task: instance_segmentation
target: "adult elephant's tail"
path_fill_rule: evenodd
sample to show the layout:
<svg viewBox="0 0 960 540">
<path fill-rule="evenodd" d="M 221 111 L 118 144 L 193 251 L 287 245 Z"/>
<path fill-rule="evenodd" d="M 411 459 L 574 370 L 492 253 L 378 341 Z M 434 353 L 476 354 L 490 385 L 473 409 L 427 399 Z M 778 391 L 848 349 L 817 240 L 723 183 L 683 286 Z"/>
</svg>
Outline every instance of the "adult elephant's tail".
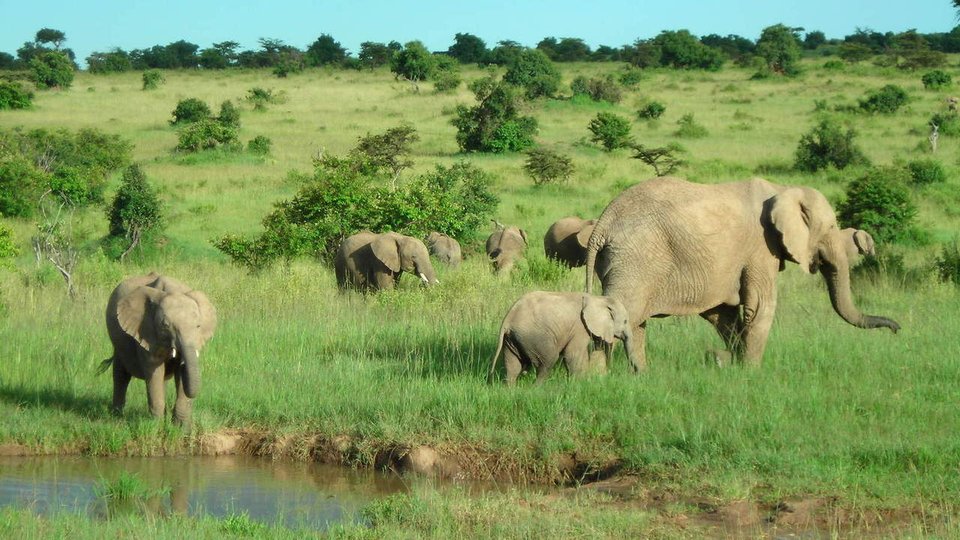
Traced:
<svg viewBox="0 0 960 540">
<path fill-rule="evenodd" d="M 107 371 L 112 365 L 114 361 L 114 357 L 112 357 L 102 361 L 96 370 L 95 375 L 99 375 Z"/>
<path fill-rule="evenodd" d="M 503 328 L 501 328 L 498 339 L 498 344 L 495 352 L 492 358 L 487 380 L 488 384 L 492 384 L 494 379 L 497 360 L 501 353 L 504 341 L 506 330 Z"/>
</svg>

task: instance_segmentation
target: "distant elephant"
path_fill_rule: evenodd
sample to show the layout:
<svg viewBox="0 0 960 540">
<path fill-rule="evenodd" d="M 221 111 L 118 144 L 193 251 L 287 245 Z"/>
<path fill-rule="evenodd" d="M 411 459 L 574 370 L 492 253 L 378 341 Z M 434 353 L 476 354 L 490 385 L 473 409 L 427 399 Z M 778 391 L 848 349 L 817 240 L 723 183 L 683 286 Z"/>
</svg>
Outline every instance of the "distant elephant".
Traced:
<svg viewBox="0 0 960 540">
<path fill-rule="evenodd" d="M 174 377 L 177 395 L 174 410 L 174 419 L 177 423 L 189 426 L 193 398 L 197 397 L 200 387 L 199 353 L 202 347 L 213 335 L 217 322 L 216 311 L 205 294 L 169 277 L 151 273 L 147 275 L 128 278 L 116 287 L 109 298 L 105 314 L 107 330 L 114 349 L 113 356 L 103 362 L 101 369 L 105 370 L 112 365 L 113 379 L 113 412 L 121 414 L 125 405 L 127 388 L 131 377 L 145 379 L 150 412 L 157 417 L 163 417 L 165 412 L 165 380 Z"/>
<path fill-rule="evenodd" d="M 845 228 L 840 231 L 844 238 L 845 242 L 847 257 L 851 264 L 851 267 L 855 265 L 861 255 L 871 256 L 875 256 L 875 244 L 871 235 L 866 231 L 853 228 Z"/>
<path fill-rule="evenodd" d="M 585 220 L 575 216 L 569 216 L 561 219 L 552 224 L 544 235 L 544 251 L 547 258 L 555 259 L 570 268 L 583 266 L 586 261 L 586 250 L 589 239 L 594 227 L 596 220 Z"/>
<path fill-rule="evenodd" d="M 534 291 L 524 295 L 514 303 L 502 322 L 496 351 L 491 361 L 489 380 L 493 380 L 497 362 L 502 350 L 506 372 L 506 383 L 512 386 L 523 369 L 531 367 L 537 371 L 536 383 L 542 383 L 561 355 L 570 375 L 580 375 L 596 364 L 605 372 L 615 339 L 622 339 L 629 355 L 632 348 L 627 312 L 621 302 L 613 298 L 588 295 L 583 293 Z M 588 348 L 591 342 L 597 347 L 591 355 Z"/>
<path fill-rule="evenodd" d="M 440 261 L 453 268 L 458 267 L 462 260 L 462 253 L 460 244 L 453 238 L 438 232 L 431 232 L 427 237 L 426 242 L 429 252 Z"/>
<path fill-rule="evenodd" d="M 418 276 L 426 285 L 439 284 L 438 279 L 430 261 L 428 250 L 422 241 L 412 237 L 391 232 L 379 234 L 363 231 L 347 238 L 342 241 L 335 258 L 335 270 L 338 286 L 342 289 L 352 287 L 362 291 L 373 291 L 394 288 L 403 272 L 408 272 Z"/>
<path fill-rule="evenodd" d="M 494 271 L 499 274 L 508 274 L 517 261 L 522 258 L 527 247 L 527 232 L 515 226 L 505 227 L 497 222 L 497 230 L 489 236 L 486 242 L 486 252 L 492 263 Z"/>
<path fill-rule="evenodd" d="M 806 187 L 776 185 L 762 179 L 714 185 L 695 184 L 678 178 L 657 177 L 628 188 L 609 204 L 598 220 L 589 242 L 586 267 L 586 292 L 592 291 L 594 269 L 601 280 L 604 294 L 623 301 L 634 327 L 634 356 L 630 359 L 637 372 L 645 367 L 645 324 L 650 317 L 699 314 L 713 324 L 733 357 L 757 365 L 761 362 L 777 301 L 777 275 L 788 260 L 799 264 L 806 273 L 822 272 L 834 310 L 849 324 L 862 328 L 886 327 L 895 332 L 901 327 L 889 318 L 861 314 L 855 305 L 851 293 L 846 245 L 829 202 L 819 191 Z"/>
</svg>

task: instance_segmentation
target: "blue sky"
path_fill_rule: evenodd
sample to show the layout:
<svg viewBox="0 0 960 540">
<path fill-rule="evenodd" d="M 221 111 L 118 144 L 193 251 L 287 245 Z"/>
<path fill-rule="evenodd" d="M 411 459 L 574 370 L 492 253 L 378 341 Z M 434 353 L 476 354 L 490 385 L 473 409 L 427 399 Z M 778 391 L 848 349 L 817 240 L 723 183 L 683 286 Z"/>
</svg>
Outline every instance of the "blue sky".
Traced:
<svg viewBox="0 0 960 540">
<path fill-rule="evenodd" d="M 376 0 L 287 1 L 251 0 L 216 1 L 204 0 L 59 0 L 0 0 L 0 51 L 12 54 L 26 41 L 31 41 L 39 28 L 48 27 L 66 32 L 66 46 L 74 50 L 80 62 L 93 51 L 107 51 L 117 46 L 127 51 L 184 39 L 205 48 L 216 42 L 231 40 L 241 43 L 241 50 L 258 48 L 257 38 L 275 38 L 304 49 L 322 33 L 330 34 L 354 55 L 363 41 L 422 40 L 430 50 L 445 50 L 458 32 L 473 33 L 492 46 L 498 41 L 510 39 L 532 47 L 543 37 L 580 37 L 592 47 L 602 44 L 616 46 L 657 35 L 661 30 L 687 29 L 696 35 L 736 34 L 755 40 L 764 27 L 778 23 L 824 32 L 828 38 L 839 38 L 861 28 L 898 32 L 914 28 L 923 33 L 948 31 L 959 23 L 951 0 L 894 1 L 890 0 L 724 0 L 562 0 L 544 1 L 475 0 L 466 2 L 430 0 L 416 2 Z"/>
</svg>

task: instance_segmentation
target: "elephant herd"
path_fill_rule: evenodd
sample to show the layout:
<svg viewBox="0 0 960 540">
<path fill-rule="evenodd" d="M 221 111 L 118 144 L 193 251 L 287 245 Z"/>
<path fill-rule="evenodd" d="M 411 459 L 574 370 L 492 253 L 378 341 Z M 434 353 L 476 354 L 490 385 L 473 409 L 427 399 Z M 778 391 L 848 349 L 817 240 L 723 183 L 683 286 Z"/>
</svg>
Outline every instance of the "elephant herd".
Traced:
<svg viewBox="0 0 960 540">
<path fill-rule="evenodd" d="M 645 337 L 648 319 L 676 315 L 699 315 L 714 326 L 726 349 L 717 354 L 757 366 L 761 361 L 777 303 L 777 277 L 787 262 L 797 263 L 804 272 L 822 274 L 834 310 L 845 322 L 860 328 L 887 328 L 897 333 L 900 324 L 889 318 L 864 314 L 854 305 L 849 272 L 859 255 L 874 255 L 874 241 L 866 231 L 839 228 L 834 212 L 821 192 L 804 186 L 780 186 L 759 178 L 707 186 L 672 177 L 657 177 L 627 188 L 593 221 L 570 216 L 553 223 L 544 236 L 545 255 L 571 268 L 585 266 L 585 293 L 536 291 L 525 294 L 513 304 L 503 320 L 489 374 L 492 380 L 498 358 L 503 354 L 507 384 L 513 384 L 524 369 L 535 369 L 540 383 L 561 357 L 570 375 L 606 371 L 616 339 L 621 340 L 635 373 L 646 368 Z M 102 365 L 113 368 L 113 410 L 121 413 L 130 377 L 145 379 L 151 414 L 164 415 L 164 380 L 173 377 L 176 383 L 175 421 L 187 423 L 200 383 L 199 352 L 216 328 L 216 312 L 205 295 L 169 277 L 151 274 L 127 279 L 115 288 L 107 303 L 106 324 L 115 354 Z M 392 289 L 404 271 L 418 277 L 424 285 L 440 284 L 429 255 L 455 268 L 463 257 L 457 240 L 434 232 L 424 241 L 403 234 L 362 231 L 341 241 L 334 263 L 338 287 L 369 291 Z M 497 229 L 486 241 L 486 252 L 496 273 L 507 273 L 528 247 L 526 230 L 497 224 Z M 600 280 L 603 296 L 593 296 L 594 274 Z"/>
</svg>

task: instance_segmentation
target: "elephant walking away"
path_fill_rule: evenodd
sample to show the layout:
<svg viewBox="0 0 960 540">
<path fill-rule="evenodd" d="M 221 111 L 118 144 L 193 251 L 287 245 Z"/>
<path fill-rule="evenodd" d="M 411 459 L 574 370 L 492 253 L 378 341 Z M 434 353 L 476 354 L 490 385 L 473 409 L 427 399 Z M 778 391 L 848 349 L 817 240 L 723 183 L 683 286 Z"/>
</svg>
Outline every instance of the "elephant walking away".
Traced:
<svg viewBox="0 0 960 540">
<path fill-rule="evenodd" d="M 512 386 L 523 369 L 532 368 L 537 372 L 537 383 L 543 382 L 558 359 L 562 356 L 569 373 L 576 376 L 593 369 L 601 372 L 605 371 L 616 339 L 622 340 L 629 356 L 633 354 L 628 317 L 624 306 L 614 298 L 588 295 L 583 293 L 534 291 L 524 295 L 514 303 L 502 322 L 496 351 L 491 361 L 489 380 L 493 380 L 497 362 L 502 350 L 506 372 L 506 383 Z M 591 343 L 596 347 L 592 353 L 588 350 Z"/>
<path fill-rule="evenodd" d="M 596 220 L 585 220 L 577 216 L 571 216 L 560 219 L 550 226 L 544 236 L 544 251 L 547 258 L 555 259 L 570 268 L 575 268 L 585 265 L 586 261 L 587 245 L 595 224 Z"/>
<path fill-rule="evenodd" d="M 363 291 L 373 291 L 394 288 L 404 271 L 417 276 L 426 285 L 440 284 L 430 260 L 428 250 L 422 241 L 412 237 L 391 232 L 379 234 L 364 231 L 346 238 L 342 241 L 335 258 L 335 271 L 338 285 L 341 290 L 351 287 Z"/>
<path fill-rule="evenodd" d="M 114 349 L 113 356 L 102 363 L 102 371 L 112 366 L 113 378 L 113 412 L 121 414 L 125 405 L 127 388 L 132 376 L 145 380 L 150 412 L 157 417 L 163 417 L 165 412 L 165 380 L 174 377 L 177 395 L 174 408 L 174 421 L 189 427 L 193 398 L 197 397 L 200 387 L 199 351 L 213 335 L 217 322 L 216 311 L 205 294 L 167 276 L 153 273 L 126 279 L 117 286 L 109 297 L 105 314 L 107 330 Z"/>
<path fill-rule="evenodd" d="M 827 199 L 816 189 L 799 186 L 780 186 L 761 179 L 705 186 L 672 177 L 657 177 L 626 189 L 607 206 L 596 224 L 588 246 L 586 269 L 586 292 L 592 291 L 594 270 L 600 278 L 604 294 L 618 299 L 625 305 L 633 325 L 635 358 L 631 361 L 638 372 L 645 367 L 645 324 L 650 317 L 698 314 L 713 324 L 733 358 L 757 365 L 761 362 L 777 303 L 777 276 L 787 261 L 797 263 L 805 273 L 822 273 L 834 311 L 846 322 L 860 328 L 887 328 L 896 333 L 900 325 L 890 318 L 862 314 L 854 303 L 851 291 L 847 245 Z"/>
<path fill-rule="evenodd" d="M 432 232 L 427 236 L 426 243 L 429 251 L 436 259 L 452 268 L 457 268 L 460 264 L 463 258 L 460 244 L 453 238 L 438 232 Z"/>
<path fill-rule="evenodd" d="M 525 230 L 515 226 L 505 227 L 497 222 L 497 230 L 490 235 L 486 242 L 486 252 L 492 263 L 495 273 L 507 275 L 517 261 L 522 258 L 527 247 L 527 234 Z"/>
</svg>

